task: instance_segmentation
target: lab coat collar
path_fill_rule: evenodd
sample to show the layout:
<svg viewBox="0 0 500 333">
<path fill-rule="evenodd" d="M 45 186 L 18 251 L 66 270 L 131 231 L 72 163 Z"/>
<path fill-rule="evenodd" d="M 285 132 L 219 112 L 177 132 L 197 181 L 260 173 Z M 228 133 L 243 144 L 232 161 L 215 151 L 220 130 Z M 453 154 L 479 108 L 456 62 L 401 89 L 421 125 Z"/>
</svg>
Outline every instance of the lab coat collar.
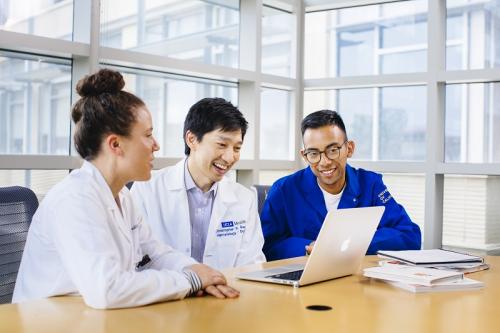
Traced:
<svg viewBox="0 0 500 333">
<path fill-rule="evenodd" d="M 190 173 L 188 168 L 187 159 L 185 159 L 184 168 L 184 175 L 185 187 L 187 191 L 189 191 L 195 188 L 198 188 L 201 192 L 201 190 L 196 184 L 193 179 L 191 174 Z M 215 182 L 211 187 L 208 192 L 212 194 L 214 198 L 215 197 L 217 193 L 218 186 L 218 182 Z"/>
<path fill-rule="evenodd" d="M 99 169 L 90 162 L 84 160 L 84 161 L 80 170 L 85 173 L 89 174 L 97 183 L 102 194 L 102 198 L 106 206 L 115 213 L 115 216 L 121 216 L 122 215 L 113 196 L 111 189 L 107 183 Z M 123 212 L 124 202 L 124 194 L 127 190 L 125 186 L 123 187 L 118 194 L 118 196 Z"/>
<path fill-rule="evenodd" d="M 94 165 L 91 162 L 84 160 L 83 165 L 82 163 L 81 171 L 88 174 L 96 181 L 105 197 L 106 201 L 111 201 L 109 202 L 105 202 L 109 205 L 110 202 L 114 202 L 114 199 L 110 188 L 99 169 Z"/>
<path fill-rule="evenodd" d="M 176 164 L 174 166 L 166 180 L 166 186 L 171 190 L 182 190 L 186 191 L 186 186 L 184 181 L 185 173 L 184 175 L 185 169 L 186 158 L 184 158 Z M 229 181 L 229 180 L 224 177 L 222 180 L 214 184 L 217 186 L 216 193 L 216 200 L 219 200 L 225 204 L 235 202 L 237 201 L 237 197 L 232 186 L 227 186 Z"/>
<path fill-rule="evenodd" d="M 184 180 L 184 167 L 186 159 L 187 158 L 184 158 L 181 160 L 173 166 L 172 170 L 168 174 L 166 181 L 164 185 L 169 189 L 172 190 L 182 190 L 186 188 Z M 162 172 L 168 172 L 170 168 L 167 168 L 162 170 Z"/>
</svg>

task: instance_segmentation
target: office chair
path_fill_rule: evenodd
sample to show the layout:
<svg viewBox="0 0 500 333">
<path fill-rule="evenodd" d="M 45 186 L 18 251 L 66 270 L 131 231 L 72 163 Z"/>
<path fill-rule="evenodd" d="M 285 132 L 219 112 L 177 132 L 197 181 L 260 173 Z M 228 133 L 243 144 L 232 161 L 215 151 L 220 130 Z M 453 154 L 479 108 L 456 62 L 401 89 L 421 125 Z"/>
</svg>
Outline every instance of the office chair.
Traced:
<svg viewBox="0 0 500 333">
<path fill-rule="evenodd" d="M 258 211 L 260 216 L 260 214 L 262 209 L 270 187 L 269 185 L 254 185 L 253 187 L 255 190 L 257 194 Z"/>
<path fill-rule="evenodd" d="M 25 244 L 28 231 L 33 215 L 38 207 L 38 199 L 31 189 L 18 186 L 0 188 L 0 304 L 11 302 L 16 279 Z"/>
</svg>

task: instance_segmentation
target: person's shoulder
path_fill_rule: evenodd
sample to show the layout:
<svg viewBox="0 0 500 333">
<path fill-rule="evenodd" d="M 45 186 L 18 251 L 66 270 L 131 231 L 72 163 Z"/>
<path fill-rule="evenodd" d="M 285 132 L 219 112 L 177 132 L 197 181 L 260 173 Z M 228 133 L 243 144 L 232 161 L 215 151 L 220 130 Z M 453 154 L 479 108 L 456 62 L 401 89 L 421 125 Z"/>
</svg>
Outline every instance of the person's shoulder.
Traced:
<svg viewBox="0 0 500 333">
<path fill-rule="evenodd" d="M 295 186 L 299 183 L 303 181 L 304 177 L 308 177 L 308 168 L 304 168 L 297 171 L 289 175 L 287 175 L 276 180 L 272 186 L 278 188 L 282 187 Z"/>
<path fill-rule="evenodd" d="M 161 169 L 155 170 L 152 171 L 151 179 L 147 182 L 145 183 L 155 184 L 161 182 L 163 182 L 175 173 L 175 165 L 173 166 L 168 166 Z"/>
<path fill-rule="evenodd" d="M 253 197 L 254 193 L 250 189 L 243 185 L 229 178 L 225 177 L 218 183 L 218 191 L 232 191 L 238 198 L 242 198 L 240 197 L 246 198 Z"/>
<path fill-rule="evenodd" d="M 79 169 L 73 171 L 68 175 L 64 179 L 49 190 L 43 201 L 45 207 L 48 208 L 60 209 L 60 207 L 72 207 L 76 205 L 86 204 L 89 205 L 93 202 L 98 202 L 99 194 L 103 191 L 99 187 L 99 185 L 95 179 L 90 174 Z"/>
</svg>

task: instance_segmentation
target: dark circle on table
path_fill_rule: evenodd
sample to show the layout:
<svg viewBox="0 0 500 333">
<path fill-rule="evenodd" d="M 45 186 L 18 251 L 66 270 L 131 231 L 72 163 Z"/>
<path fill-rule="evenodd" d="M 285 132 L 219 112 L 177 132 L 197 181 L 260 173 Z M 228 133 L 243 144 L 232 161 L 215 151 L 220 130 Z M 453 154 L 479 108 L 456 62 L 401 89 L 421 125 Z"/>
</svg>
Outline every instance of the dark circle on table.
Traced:
<svg viewBox="0 0 500 333">
<path fill-rule="evenodd" d="M 332 307 L 327 305 L 310 305 L 306 306 L 306 309 L 314 311 L 328 311 L 332 310 Z"/>
</svg>

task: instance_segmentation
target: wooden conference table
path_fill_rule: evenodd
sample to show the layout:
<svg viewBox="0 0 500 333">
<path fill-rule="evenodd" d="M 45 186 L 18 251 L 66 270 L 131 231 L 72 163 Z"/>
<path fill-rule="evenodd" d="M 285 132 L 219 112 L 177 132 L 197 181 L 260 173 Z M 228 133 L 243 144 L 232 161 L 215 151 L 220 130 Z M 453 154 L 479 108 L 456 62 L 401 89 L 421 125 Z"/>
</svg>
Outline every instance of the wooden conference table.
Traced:
<svg viewBox="0 0 500 333">
<path fill-rule="evenodd" d="M 471 278 L 483 281 L 486 286 L 483 290 L 417 294 L 393 288 L 385 284 L 356 275 L 299 288 L 236 280 L 232 277 L 236 270 L 226 272 L 230 283 L 241 291 L 240 299 L 220 300 L 211 297 L 193 298 L 130 309 L 108 310 L 95 310 L 86 306 L 80 297 L 60 297 L 17 304 L 0 305 L 0 333 L 30 332 L 89 332 L 93 333 L 136 332 L 146 333 L 161 332 L 316 332 L 500 332 L 500 257 L 487 257 L 485 261 L 491 264 L 491 270 L 469 274 Z M 305 308 L 310 305 L 327 305 L 333 308 L 329 311 L 312 311 Z M 364 267 L 376 265 L 377 258 L 369 255 L 364 262 Z M 295 258 L 288 261 L 299 262 L 305 258 Z M 243 269 L 248 270 L 262 265 L 254 265 Z M 271 267 L 278 262 L 262 264 Z"/>
</svg>

